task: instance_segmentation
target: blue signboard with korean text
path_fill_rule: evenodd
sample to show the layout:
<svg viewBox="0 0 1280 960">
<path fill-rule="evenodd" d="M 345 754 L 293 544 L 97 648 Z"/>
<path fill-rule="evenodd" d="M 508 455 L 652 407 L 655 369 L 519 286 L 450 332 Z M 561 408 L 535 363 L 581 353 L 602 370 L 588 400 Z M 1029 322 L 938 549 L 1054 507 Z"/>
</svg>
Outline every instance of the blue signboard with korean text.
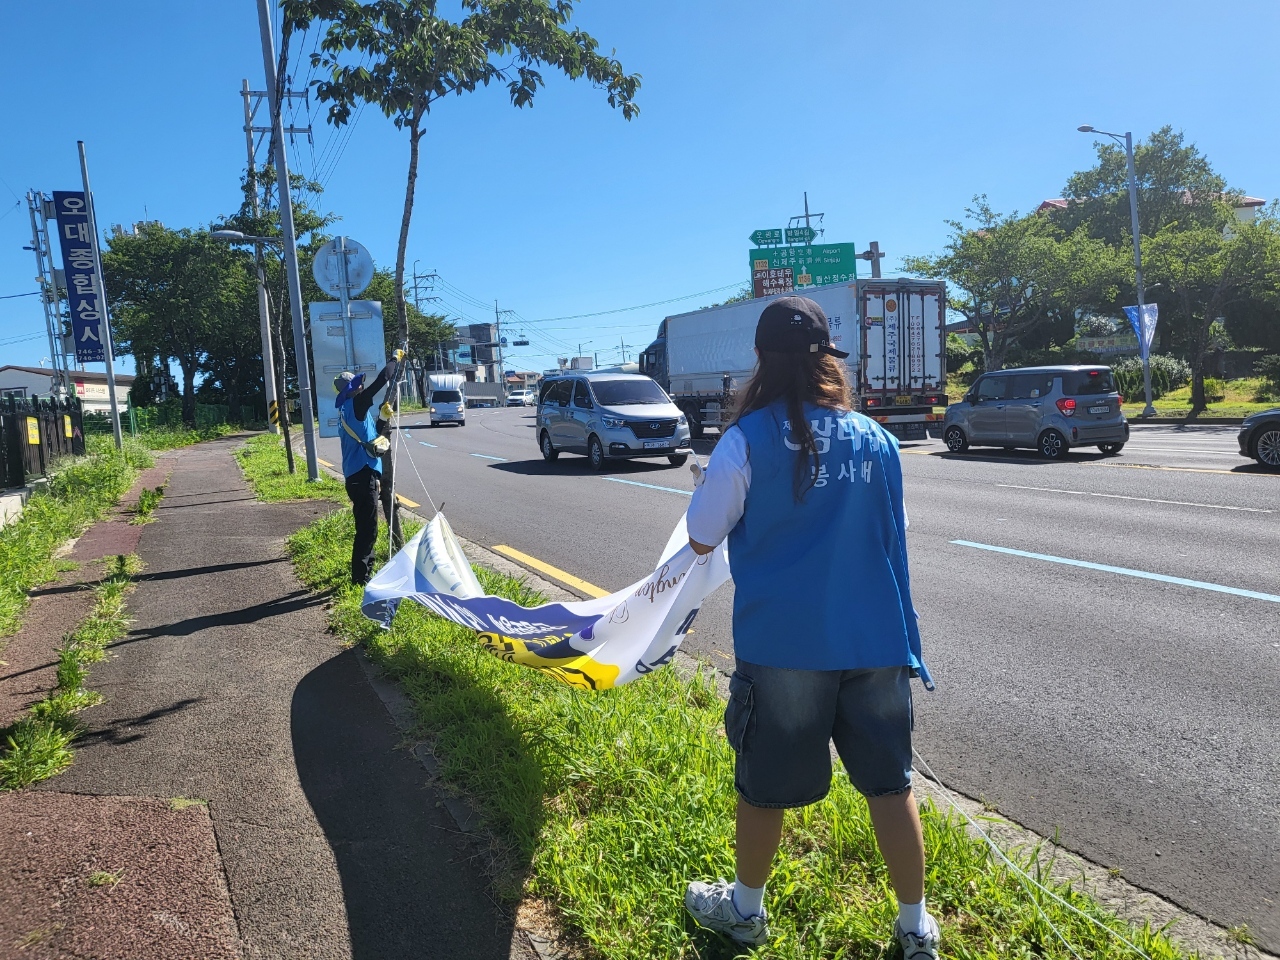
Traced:
<svg viewBox="0 0 1280 960">
<path fill-rule="evenodd" d="M 77 362 L 106 362 L 104 341 L 107 335 L 104 305 L 100 303 L 95 282 L 96 266 L 95 243 L 84 193 L 79 191 L 65 192 L 54 191 L 53 195 L 56 215 L 57 230 L 62 253 L 72 330 Z"/>
</svg>

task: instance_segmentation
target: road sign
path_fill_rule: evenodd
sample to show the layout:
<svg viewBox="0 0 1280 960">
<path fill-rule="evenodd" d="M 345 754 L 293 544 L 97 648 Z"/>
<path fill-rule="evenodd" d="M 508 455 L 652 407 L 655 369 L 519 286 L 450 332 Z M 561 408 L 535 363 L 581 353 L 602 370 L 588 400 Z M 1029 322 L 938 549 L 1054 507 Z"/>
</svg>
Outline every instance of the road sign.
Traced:
<svg viewBox="0 0 1280 960">
<path fill-rule="evenodd" d="M 105 362 L 105 326 L 95 284 L 96 262 L 94 247 L 96 239 L 91 232 L 85 194 L 80 191 L 54 191 L 54 203 L 58 233 L 63 256 L 65 280 L 72 326 L 72 334 L 77 362 Z"/>
<path fill-rule="evenodd" d="M 339 237 L 327 243 L 317 251 L 313 261 L 313 275 L 317 283 L 324 292 L 333 297 L 342 298 L 343 273 L 341 259 L 345 251 L 346 264 L 345 279 L 347 287 L 344 295 L 348 298 L 355 298 L 367 288 L 372 281 L 374 269 L 373 260 L 366 248 L 350 238 Z"/>
<path fill-rule="evenodd" d="M 757 246 L 763 246 L 783 243 L 783 231 L 780 229 L 764 229 L 754 231 L 751 235 L 750 239 L 753 244 Z"/>
<path fill-rule="evenodd" d="M 857 277 L 857 252 L 855 243 L 775 247 L 750 250 L 749 262 L 753 279 L 753 290 L 757 271 L 791 270 L 795 289 L 838 282 L 854 282 Z"/>
<path fill-rule="evenodd" d="M 794 228 L 790 227 L 786 228 L 785 233 L 785 242 L 788 244 L 807 244 L 812 242 L 817 236 L 816 231 L 812 228 L 807 226 Z"/>
<path fill-rule="evenodd" d="M 762 297 L 789 292 L 794 289 L 794 276 L 792 268 L 771 269 L 767 268 L 753 270 L 752 275 L 753 292 L 755 297 Z"/>
</svg>

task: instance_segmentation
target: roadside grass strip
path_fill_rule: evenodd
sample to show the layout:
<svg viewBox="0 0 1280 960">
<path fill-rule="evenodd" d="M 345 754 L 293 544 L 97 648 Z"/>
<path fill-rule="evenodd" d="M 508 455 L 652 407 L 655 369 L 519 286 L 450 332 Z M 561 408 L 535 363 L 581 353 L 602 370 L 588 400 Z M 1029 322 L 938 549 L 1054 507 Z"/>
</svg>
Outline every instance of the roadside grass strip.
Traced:
<svg viewBox="0 0 1280 960">
<path fill-rule="evenodd" d="M 95 588 L 96 599 L 93 610 L 74 632 L 66 635 L 58 651 L 57 686 L 45 699 L 33 705 L 27 715 L 0 731 L 0 790 L 17 790 L 60 773 L 73 762 L 72 744 L 83 728 L 77 713 L 101 702 L 101 696 L 84 685 L 91 665 L 104 659 L 107 645 L 126 634 L 128 622 L 124 609 L 125 597 L 142 565 L 136 555 L 118 556 L 107 561 L 109 571 Z"/>
<path fill-rule="evenodd" d="M 723 709 L 711 673 L 664 669 L 634 684 L 589 695 L 485 653 L 472 632 L 406 602 L 386 632 L 360 614 L 361 590 L 348 582 L 347 559 L 354 530 L 349 509 L 321 517 L 289 539 L 289 553 L 303 582 L 330 595 L 330 627 L 346 640 L 360 643 L 414 700 L 420 733 L 432 739 L 443 779 L 476 806 L 492 845 L 490 875 L 496 894 L 510 905 L 524 897 L 538 898 L 550 908 L 582 956 L 722 960 L 744 954 L 720 936 L 696 928 L 683 910 L 682 895 L 688 879 L 733 876 L 733 760 L 723 732 Z M 924 803 L 922 811 L 929 860 L 928 897 L 943 926 L 943 954 L 955 958 L 1135 958 L 1130 942 L 1152 960 L 1186 957 L 1161 931 L 1127 925 L 1068 883 L 1052 880 L 1034 853 L 999 856 L 958 819 Z M 763 958 L 886 958 L 898 955 L 889 937 L 896 911 L 887 873 L 877 851 L 866 804 L 840 769 L 827 799 L 788 816 L 784 843 L 768 888 L 772 940 L 751 955 Z M 523 580 L 476 568 L 484 588 L 527 606 L 540 601 Z M 250 477 L 279 477 L 254 465 L 259 458 L 280 457 L 278 450 L 252 442 L 243 457 Z M 1010 862 L 1046 888 L 1025 885 Z"/>
<path fill-rule="evenodd" d="M 951 544 L 1013 556 L 1143 579 L 1276 603 L 1280 603 L 1280 596 L 1246 589 L 1098 563 L 1048 555 L 963 540 L 952 540 Z"/>
<path fill-rule="evenodd" d="M 164 492 L 163 484 L 151 489 L 146 487 L 140 492 L 138 501 L 134 509 L 134 513 L 128 523 L 135 525 L 140 525 L 152 522 L 155 518 L 154 511 L 163 498 Z"/>
<path fill-rule="evenodd" d="M 271 502 L 305 499 L 331 499 L 345 503 L 346 497 L 343 484 L 324 473 L 314 482 L 308 480 L 304 465 L 294 474 L 289 474 L 281 439 L 273 435 L 261 435 L 251 439 L 246 446 L 236 451 L 236 456 L 247 478 L 252 485 L 259 500 Z"/>
</svg>

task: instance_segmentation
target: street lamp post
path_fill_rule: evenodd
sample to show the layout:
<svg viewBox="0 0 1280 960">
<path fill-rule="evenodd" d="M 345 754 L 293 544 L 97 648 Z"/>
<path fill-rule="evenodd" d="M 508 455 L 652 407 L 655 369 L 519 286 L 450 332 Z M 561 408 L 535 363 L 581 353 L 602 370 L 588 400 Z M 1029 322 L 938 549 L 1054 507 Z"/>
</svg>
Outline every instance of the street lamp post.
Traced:
<svg viewBox="0 0 1280 960">
<path fill-rule="evenodd" d="M 1138 309 L 1138 332 L 1143 369 L 1145 407 L 1142 414 L 1144 418 L 1152 416 L 1156 413 L 1152 400 L 1151 378 L 1145 316 L 1145 293 L 1142 273 L 1138 211 L 1137 183 L 1132 133 L 1128 132 L 1122 135 L 1099 130 L 1090 125 L 1080 125 L 1078 131 L 1084 133 L 1092 133 L 1110 137 L 1118 143 L 1124 142 L 1126 154 L 1133 248 Z"/>
</svg>

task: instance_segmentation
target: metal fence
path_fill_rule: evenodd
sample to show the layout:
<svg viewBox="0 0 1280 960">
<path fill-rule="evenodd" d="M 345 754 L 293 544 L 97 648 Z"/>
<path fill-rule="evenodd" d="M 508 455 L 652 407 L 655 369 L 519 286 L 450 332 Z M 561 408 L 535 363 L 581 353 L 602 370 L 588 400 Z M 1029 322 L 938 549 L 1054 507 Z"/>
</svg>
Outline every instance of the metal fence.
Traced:
<svg viewBox="0 0 1280 960">
<path fill-rule="evenodd" d="M 7 398 L 0 401 L 0 476 L 5 487 L 23 486 L 31 479 L 47 475 L 53 465 L 60 457 L 85 454 L 83 411 L 78 398 L 35 398 Z"/>
</svg>

